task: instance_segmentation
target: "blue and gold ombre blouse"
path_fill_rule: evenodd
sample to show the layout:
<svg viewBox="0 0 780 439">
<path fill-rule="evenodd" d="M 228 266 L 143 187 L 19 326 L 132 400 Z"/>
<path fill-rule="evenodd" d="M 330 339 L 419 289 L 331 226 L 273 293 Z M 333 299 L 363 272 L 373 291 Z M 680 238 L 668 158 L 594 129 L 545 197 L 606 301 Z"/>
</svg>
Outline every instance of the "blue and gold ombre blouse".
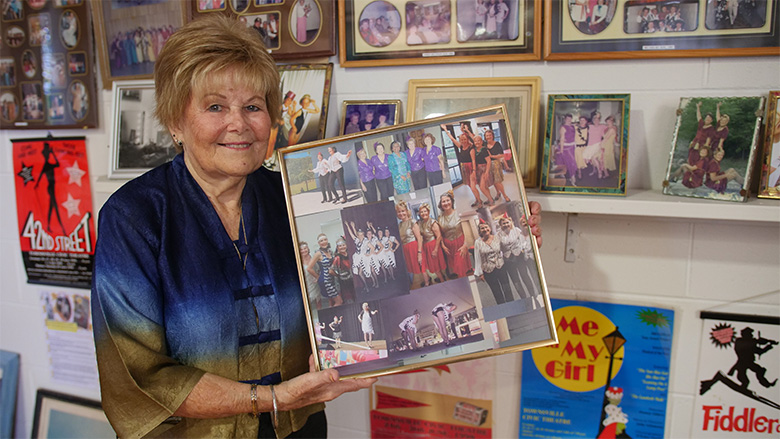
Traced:
<svg viewBox="0 0 780 439">
<path fill-rule="evenodd" d="M 237 243 L 243 253 L 248 252 L 246 270 L 211 203 L 188 171 L 182 155 L 123 186 L 111 196 L 100 211 L 92 290 L 94 330 L 101 387 L 103 408 L 119 437 L 163 436 L 190 437 L 257 437 L 258 421 L 249 414 L 217 419 L 169 419 L 206 371 L 234 380 L 265 385 L 287 380 L 308 371 L 308 358 L 311 351 L 280 175 L 262 168 L 248 176 L 242 199 L 244 227 Z M 277 435 L 283 437 L 305 425 L 308 415 L 324 408 L 322 403 L 297 410 L 280 413 Z"/>
</svg>

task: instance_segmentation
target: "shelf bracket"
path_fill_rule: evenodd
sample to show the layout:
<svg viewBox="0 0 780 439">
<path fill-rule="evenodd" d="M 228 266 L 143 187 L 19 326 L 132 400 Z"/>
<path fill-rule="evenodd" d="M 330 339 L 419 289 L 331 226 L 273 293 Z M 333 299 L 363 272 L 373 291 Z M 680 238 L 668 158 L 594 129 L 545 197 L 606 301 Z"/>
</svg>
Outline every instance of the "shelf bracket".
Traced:
<svg viewBox="0 0 780 439">
<path fill-rule="evenodd" d="M 579 232 L 578 215 L 577 213 L 567 213 L 567 229 L 565 241 L 565 247 L 564 262 L 575 262 L 576 258 L 576 253 L 577 241 Z"/>
</svg>

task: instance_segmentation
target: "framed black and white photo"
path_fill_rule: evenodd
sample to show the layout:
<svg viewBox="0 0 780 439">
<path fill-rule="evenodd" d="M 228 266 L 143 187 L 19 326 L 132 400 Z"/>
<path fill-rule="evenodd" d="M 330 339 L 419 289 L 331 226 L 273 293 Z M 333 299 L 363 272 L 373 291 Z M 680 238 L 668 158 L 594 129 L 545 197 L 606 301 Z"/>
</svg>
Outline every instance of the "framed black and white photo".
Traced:
<svg viewBox="0 0 780 439">
<path fill-rule="evenodd" d="M 177 154 L 173 142 L 167 129 L 159 125 L 154 115 L 155 101 L 153 80 L 138 80 L 134 81 L 113 81 L 113 117 L 110 160 L 108 177 L 114 179 L 127 179 L 136 177 L 150 169 L 171 160 Z"/>
</svg>

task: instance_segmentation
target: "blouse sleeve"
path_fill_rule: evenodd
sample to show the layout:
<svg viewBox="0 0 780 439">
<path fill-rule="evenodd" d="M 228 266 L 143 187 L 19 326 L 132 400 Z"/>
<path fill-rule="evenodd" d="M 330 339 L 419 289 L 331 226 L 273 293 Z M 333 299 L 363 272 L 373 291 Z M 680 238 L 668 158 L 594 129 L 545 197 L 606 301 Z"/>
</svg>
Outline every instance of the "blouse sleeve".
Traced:
<svg viewBox="0 0 780 439">
<path fill-rule="evenodd" d="M 474 276 L 477 277 L 483 275 L 481 264 L 481 253 L 479 249 L 479 241 L 477 240 L 474 245 Z"/>
<path fill-rule="evenodd" d="M 163 307 L 159 275 L 156 262 L 160 240 L 152 231 L 132 226 L 132 218 L 139 218 L 144 212 L 130 214 L 107 204 L 101 211 L 99 218 L 100 235 L 96 245 L 92 290 L 92 312 L 103 409 L 119 437 L 135 438 L 147 435 L 173 414 L 205 372 L 199 369 L 180 364 L 168 356 L 163 317 Z"/>
</svg>

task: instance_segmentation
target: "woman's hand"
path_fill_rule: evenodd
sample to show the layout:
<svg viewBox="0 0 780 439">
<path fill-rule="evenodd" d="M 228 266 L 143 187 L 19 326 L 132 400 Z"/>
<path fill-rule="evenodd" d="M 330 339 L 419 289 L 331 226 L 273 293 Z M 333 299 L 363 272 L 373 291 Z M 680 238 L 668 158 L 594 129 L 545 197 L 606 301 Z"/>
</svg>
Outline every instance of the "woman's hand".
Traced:
<svg viewBox="0 0 780 439">
<path fill-rule="evenodd" d="M 535 201 L 528 201 L 528 208 L 530 215 L 528 215 L 528 226 L 531 227 L 531 233 L 536 239 L 536 245 L 540 247 L 542 246 L 542 205 Z"/>
<path fill-rule="evenodd" d="M 367 388 L 378 380 L 374 378 L 367 378 L 339 380 L 339 374 L 337 370 L 331 369 L 316 371 L 314 357 L 310 355 L 309 360 L 310 372 L 281 383 L 275 387 L 278 410 L 283 411 L 295 409 L 317 403 L 330 401 L 345 393 Z"/>
</svg>

